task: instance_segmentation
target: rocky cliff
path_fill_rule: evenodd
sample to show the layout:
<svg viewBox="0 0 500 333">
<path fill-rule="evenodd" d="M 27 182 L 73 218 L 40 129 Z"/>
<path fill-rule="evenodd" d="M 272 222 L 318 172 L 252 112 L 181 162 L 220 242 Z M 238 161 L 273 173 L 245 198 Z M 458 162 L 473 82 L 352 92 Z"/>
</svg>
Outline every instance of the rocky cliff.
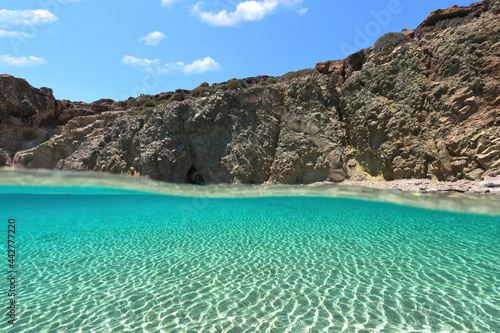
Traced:
<svg viewBox="0 0 500 333">
<path fill-rule="evenodd" d="M 49 88 L 35 89 L 23 80 L 3 75 L 0 81 L 0 164 L 67 170 L 93 170 L 144 176 L 171 182 L 212 183 L 283 183 L 292 184 L 342 180 L 428 178 L 441 180 L 476 179 L 500 174 L 500 0 L 490 0 L 463 7 L 456 6 L 434 12 L 416 29 L 383 35 L 373 47 L 358 52 L 342 60 L 320 63 L 313 69 L 290 73 L 280 77 L 261 77 L 230 81 L 210 86 L 205 83 L 192 91 L 182 90 L 118 102 L 100 101 L 91 105 L 55 100 Z"/>
</svg>

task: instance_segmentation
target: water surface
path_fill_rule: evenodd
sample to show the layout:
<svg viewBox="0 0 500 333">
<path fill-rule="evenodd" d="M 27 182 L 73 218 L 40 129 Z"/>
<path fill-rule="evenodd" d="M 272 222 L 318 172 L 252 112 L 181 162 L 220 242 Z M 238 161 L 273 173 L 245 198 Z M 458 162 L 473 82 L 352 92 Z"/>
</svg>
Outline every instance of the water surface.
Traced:
<svg viewBox="0 0 500 333">
<path fill-rule="evenodd" d="M 17 240 L 18 321 L 12 332 L 363 332 L 468 332 L 500 332 L 500 216 L 449 212 L 351 198 L 278 196 L 244 198 L 213 198 L 155 194 L 96 187 L 11 186 L 0 186 L 0 216 L 6 223 L 8 218 L 16 219 Z M 5 316 L 0 327 L 7 327 Z"/>
</svg>

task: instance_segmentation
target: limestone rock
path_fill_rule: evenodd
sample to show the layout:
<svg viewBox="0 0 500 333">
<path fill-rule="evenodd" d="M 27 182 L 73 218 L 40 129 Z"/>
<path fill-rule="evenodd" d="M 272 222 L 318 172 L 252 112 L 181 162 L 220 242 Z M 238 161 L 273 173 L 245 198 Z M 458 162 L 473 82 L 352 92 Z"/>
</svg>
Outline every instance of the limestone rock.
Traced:
<svg viewBox="0 0 500 333">
<path fill-rule="evenodd" d="M 6 151 L 10 152 L 43 142 L 46 138 L 46 133 L 38 128 L 47 120 L 55 117 L 58 110 L 58 106 L 50 88 L 46 88 L 36 89 L 23 79 L 18 79 L 10 75 L 2 74 L 0 77 L 0 148 Z"/>
<path fill-rule="evenodd" d="M 5 121 L 9 120 L 14 121 L 20 121 L 33 125 L 37 125 L 43 120 L 55 114 L 56 108 L 56 102 L 51 89 L 46 88 L 38 89 L 34 88 L 26 81 L 22 79 L 18 79 L 10 75 L 2 74 L 0 77 L 0 120 Z"/>
<path fill-rule="evenodd" d="M 484 186 L 493 188 L 500 187 L 500 176 L 496 176 L 498 177 L 485 177 L 484 179 L 480 184 Z"/>
<path fill-rule="evenodd" d="M 204 83 L 192 91 L 182 89 L 153 96 L 144 96 L 110 104 L 99 110 L 86 104 L 54 100 L 49 90 L 35 90 L 24 81 L 12 82 L 13 88 L 0 101 L 8 100 L 19 109 L 1 108 L 4 118 L 33 117 L 28 127 L 32 133 L 18 136 L 18 145 L 13 145 L 12 135 L 24 129 L 21 121 L 0 124 L 0 147 L 7 151 L 0 163 L 56 169 L 104 171 L 142 176 L 173 182 L 210 183 L 276 183 L 299 184 L 349 179 L 430 179 L 446 181 L 473 180 L 500 175 L 500 22 L 496 10 L 498 2 L 485 1 L 466 7 L 454 7 L 434 12 L 417 29 L 403 31 L 404 43 L 397 43 L 388 48 L 367 48 L 344 59 L 318 63 L 315 68 L 289 73 L 280 77 L 260 76 L 210 85 Z M 443 29 L 438 21 L 453 18 L 453 25 Z M 456 186 L 447 190 L 464 192 L 464 186 Z M 20 90 L 33 92 L 26 98 L 21 98 Z M 48 122 L 59 125 L 48 129 Z"/>
</svg>

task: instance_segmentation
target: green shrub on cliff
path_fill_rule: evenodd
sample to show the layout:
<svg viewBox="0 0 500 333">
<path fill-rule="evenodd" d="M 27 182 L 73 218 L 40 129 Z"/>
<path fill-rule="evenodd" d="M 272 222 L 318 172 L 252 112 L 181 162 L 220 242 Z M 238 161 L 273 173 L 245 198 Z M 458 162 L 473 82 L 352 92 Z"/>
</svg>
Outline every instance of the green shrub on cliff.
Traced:
<svg viewBox="0 0 500 333">
<path fill-rule="evenodd" d="M 405 43 L 408 39 L 408 37 L 402 33 L 390 32 L 389 32 L 378 39 L 375 44 L 373 48 L 375 52 L 380 52 L 380 51 L 392 49 L 398 45 Z"/>
<path fill-rule="evenodd" d="M 158 106 L 158 105 L 165 104 L 164 101 L 156 101 L 151 99 L 147 99 L 143 101 L 139 104 L 139 105 L 135 107 L 134 112 L 137 115 L 141 115 L 146 111 L 151 110 Z"/>
<path fill-rule="evenodd" d="M 194 97 L 202 97 L 207 96 L 219 90 L 224 90 L 224 91 L 241 89 L 245 87 L 245 84 L 241 82 L 243 81 L 241 80 L 236 79 L 232 79 L 228 81 L 223 83 L 217 84 L 215 84 L 211 86 L 198 87 L 193 90 L 190 95 Z"/>
<path fill-rule="evenodd" d="M 160 104 L 161 103 L 158 103 L 152 100 L 148 100 L 144 102 L 141 106 L 142 107 L 148 108 L 152 107 L 153 108 Z"/>
<path fill-rule="evenodd" d="M 234 79 L 232 79 L 227 82 L 222 84 L 220 84 L 215 87 L 216 90 L 236 90 L 242 88 L 242 83 L 241 85 L 240 80 Z"/>
<path fill-rule="evenodd" d="M 206 96 L 213 92 L 215 88 L 211 87 L 197 87 L 192 91 L 191 95 L 195 97 L 201 97 Z"/>
</svg>

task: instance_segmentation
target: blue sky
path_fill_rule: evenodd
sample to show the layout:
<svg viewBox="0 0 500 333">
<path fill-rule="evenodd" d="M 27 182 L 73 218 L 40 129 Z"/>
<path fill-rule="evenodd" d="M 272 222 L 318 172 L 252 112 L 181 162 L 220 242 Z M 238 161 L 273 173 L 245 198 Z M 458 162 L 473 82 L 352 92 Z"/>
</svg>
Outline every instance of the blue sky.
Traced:
<svg viewBox="0 0 500 333">
<path fill-rule="evenodd" d="M 371 46 L 377 38 L 387 32 L 416 27 L 432 10 L 453 5 L 469 5 L 472 1 L 448 0 L 420 1 L 416 0 L 263 0 L 253 1 L 231 0 L 35 0 L 13 1 L 0 0 L 0 72 L 24 78 L 34 86 L 52 88 L 57 99 L 91 102 L 100 98 L 124 99 L 142 94 L 154 94 L 179 88 L 192 89 L 205 81 L 210 83 L 226 81 L 230 79 L 261 75 L 279 76 L 291 71 L 313 67 L 317 62 L 342 58 L 357 50 Z"/>
</svg>

